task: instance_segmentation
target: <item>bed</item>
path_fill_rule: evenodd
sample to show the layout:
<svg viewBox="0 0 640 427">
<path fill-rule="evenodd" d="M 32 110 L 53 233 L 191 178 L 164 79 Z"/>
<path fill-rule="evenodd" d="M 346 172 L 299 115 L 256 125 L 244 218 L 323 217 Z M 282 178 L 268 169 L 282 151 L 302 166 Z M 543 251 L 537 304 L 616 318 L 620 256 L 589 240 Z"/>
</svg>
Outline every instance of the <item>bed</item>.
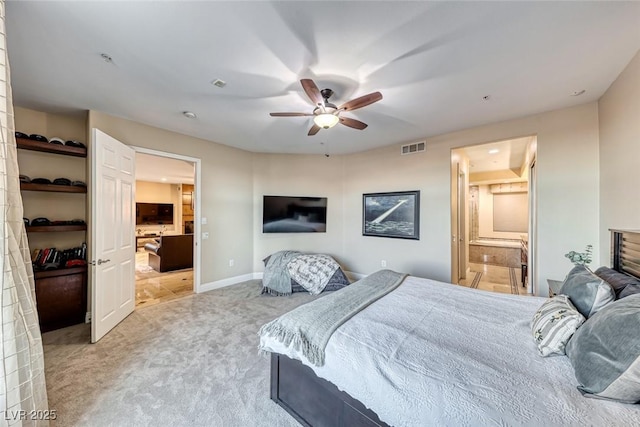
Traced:
<svg viewBox="0 0 640 427">
<path fill-rule="evenodd" d="M 638 405 L 585 397 L 579 390 L 572 359 L 566 356 L 541 357 L 532 334 L 532 318 L 549 299 L 545 298 L 496 294 L 417 277 L 410 276 L 403 279 L 400 285 L 368 305 L 339 326 L 328 338 L 321 363 L 294 343 L 281 340 L 262 329 L 259 348 L 271 354 L 271 397 L 303 425 L 322 426 L 361 426 L 491 425 L 640 425 L 640 411 Z M 306 307 L 354 288 L 356 284 L 302 307 Z M 586 321 L 578 331 L 601 318 L 606 310 Z M 640 295 L 624 301 L 640 301 Z"/>
</svg>

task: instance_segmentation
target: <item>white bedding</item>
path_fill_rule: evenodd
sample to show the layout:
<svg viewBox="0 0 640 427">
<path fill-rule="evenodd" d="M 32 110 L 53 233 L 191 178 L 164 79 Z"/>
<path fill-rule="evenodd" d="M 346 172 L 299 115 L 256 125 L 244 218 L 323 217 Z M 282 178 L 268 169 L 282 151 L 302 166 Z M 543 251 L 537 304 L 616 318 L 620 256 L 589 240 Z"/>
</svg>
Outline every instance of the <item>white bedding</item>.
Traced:
<svg viewBox="0 0 640 427">
<path fill-rule="evenodd" d="M 583 397 L 576 388 L 577 383 L 568 359 L 564 356 L 545 358 L 538 355 L 531 333 L 530 322 L 535 312 L 546 299 L 491 293 L 409 276 L 398 289 L 374 303 L 337 329 L 328 342 L 324 367 L 315 367 L 295 352 L 267 336 L 261 337 L 261 347 L 300 360 L 315 371 L 317 375 L 328 380 L 377 413 L 382 421 L 395 426 L 465 425 L 554 426 L 640 426 L 640 405 L 629 405 Z"/>
</svg>

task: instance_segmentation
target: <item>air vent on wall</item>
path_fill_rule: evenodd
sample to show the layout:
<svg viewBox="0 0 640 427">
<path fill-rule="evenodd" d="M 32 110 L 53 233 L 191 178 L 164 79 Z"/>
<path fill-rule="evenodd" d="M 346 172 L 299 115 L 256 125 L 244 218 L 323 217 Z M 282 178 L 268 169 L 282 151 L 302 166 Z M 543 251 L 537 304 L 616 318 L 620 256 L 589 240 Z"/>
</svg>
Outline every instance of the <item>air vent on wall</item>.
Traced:
<svg viewBox="0 0 640 427">
<path fill-rule="evenodd" d="M 402 155 L 418 153 L 419 152 L 424 152 L 426 149 L 426 143 L 427 142 L 424 141 L 420 142 L 403 145 L 401 148 L 401 153 Z"/>
</svg>

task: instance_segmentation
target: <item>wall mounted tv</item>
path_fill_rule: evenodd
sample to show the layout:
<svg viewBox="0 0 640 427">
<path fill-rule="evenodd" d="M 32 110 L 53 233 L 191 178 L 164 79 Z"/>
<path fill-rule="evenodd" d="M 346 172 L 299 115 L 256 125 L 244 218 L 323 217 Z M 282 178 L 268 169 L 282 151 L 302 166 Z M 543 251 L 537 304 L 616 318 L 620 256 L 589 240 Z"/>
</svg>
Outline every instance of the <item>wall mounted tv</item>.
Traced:
<svg viewBox="0 0 640 427">
<path fill-rule="evenodd" d="M 327 198 L 323 197 L 303 197 L 269 196 L 265 195 L 263 198 L 263 233 L 293 233 L 326 232 L 327 204 Z"/>
<path fill-rule="evenodd" d="M 136 225 L 162 225 L 173 224 L 174 208 L 173 204 L 167 203 L 136 203 Z"/>
</svg>

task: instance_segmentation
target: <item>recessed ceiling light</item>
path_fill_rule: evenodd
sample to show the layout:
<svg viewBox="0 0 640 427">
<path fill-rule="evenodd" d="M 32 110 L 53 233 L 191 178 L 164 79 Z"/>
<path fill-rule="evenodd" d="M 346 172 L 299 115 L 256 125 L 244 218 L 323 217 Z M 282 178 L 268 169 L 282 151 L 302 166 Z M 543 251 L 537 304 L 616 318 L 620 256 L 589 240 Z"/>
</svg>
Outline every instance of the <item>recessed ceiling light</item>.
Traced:
<svg viewBox="0 0 640 427">
<path fill-rule="evenodd" d="M 579 96 L 585 93 L 587 91 L 583 89 L 579 91 L 575 91 L 570 95 L 573 96 Z"/>
<path fill-rule="evenodd" d="M 487 152 L 490 154 L 495 154 L 499 153 L 499 149 L 491 149 Z"/>
<path fill-rule="evenodd" d="M 161 179 L 162 182 L 166 182 L 167 180 L 167 178 L 163 177 Z"/>
<path fill-rule="evenodd" d="M 190 119 L 195 119 L 197 117 L 195 113 L 190 111 L 184 111 L 182 114 L 186 117 Z"/>
<path fill-rule="evenodd" d="M 227 83 L 225 81 L 218 79 L 216 79 L 212 81 L 211 84 L 220 88 L 221 88 L 225 87 Z"/>
</svg>

